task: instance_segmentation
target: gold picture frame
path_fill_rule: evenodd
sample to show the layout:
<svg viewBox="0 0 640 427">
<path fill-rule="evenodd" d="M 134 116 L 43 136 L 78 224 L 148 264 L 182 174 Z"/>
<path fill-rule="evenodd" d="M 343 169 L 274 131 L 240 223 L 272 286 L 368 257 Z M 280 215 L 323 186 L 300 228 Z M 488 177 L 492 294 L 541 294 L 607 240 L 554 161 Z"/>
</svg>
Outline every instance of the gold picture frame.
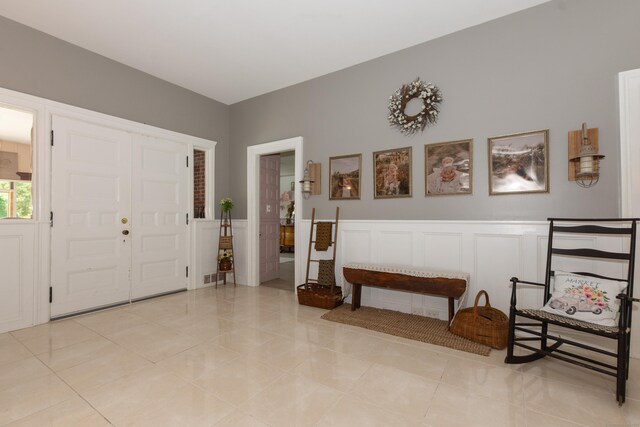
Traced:
<svg viewBox="0 0 640 427">
<path fill-rule="evenodd" d="M 464 140 L 459 140 L 425 145 L 425 196 L 458 195 L 465 195 L 472 194 L 473 190 L 473 139 L 466 139 Z"/>
<path fill-rule="evenodd" d="M 378 151 L 373 153 L 374 185 L 374 199 L 389 198 L 412 197 L 412 147 L 405 147 L 401 148 Z"/>
<path fill-rule="evenodd" d="M 549 130 L 545 129 L 488 138 L 489 176 L 489 195 L 549 193 L 549 179 L 548 138 Z"/>
<path fill-rule="evenodd" d="M 362 159 L 362 154 L 354 154 L 350 155 L 337 156 L 329 158 L 329 200 L 360 200 L 361 196 L 361 181 Z"/>
</svg>

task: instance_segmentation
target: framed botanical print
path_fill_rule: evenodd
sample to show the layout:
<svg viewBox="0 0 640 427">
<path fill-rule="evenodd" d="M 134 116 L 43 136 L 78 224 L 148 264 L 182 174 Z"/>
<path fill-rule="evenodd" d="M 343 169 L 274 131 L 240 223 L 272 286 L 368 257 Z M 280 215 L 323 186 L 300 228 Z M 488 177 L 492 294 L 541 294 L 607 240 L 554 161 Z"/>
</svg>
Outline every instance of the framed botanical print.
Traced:
<svg viewBox="0 0 640 427">
<path fill-rule="evenodd" d="M 329 178 L 330 179 L 329 186 L 330 191 L 329 196 L 329 200 L 359 200 L 361 192 L 361 165 L 362 155 L 359 154 L 331 157 L 329 158 Z"/>
<path fill-rule="evenodd" d="M 489 138 L 488 143 L 489 165 L 489 185 L 490 195 L 533 193 L 544 193 L 549 192 L 548 161 L 548 129 Z"/>
<path fill-rule="evenodd" d="M 473 150 L 473 139 L 462 140 L 425 145 L 425 196 L 472 194 Z"/>
<path fill-rule="evenodd" d="M 412 163 L 412 147 L 404 147 L 404 148 L 384 150 L 373 153 L 374 177 L 374 198 L 387 198 L 408 197 L 412 197 L 412 179 L 411 175 Z"/>
</svg>

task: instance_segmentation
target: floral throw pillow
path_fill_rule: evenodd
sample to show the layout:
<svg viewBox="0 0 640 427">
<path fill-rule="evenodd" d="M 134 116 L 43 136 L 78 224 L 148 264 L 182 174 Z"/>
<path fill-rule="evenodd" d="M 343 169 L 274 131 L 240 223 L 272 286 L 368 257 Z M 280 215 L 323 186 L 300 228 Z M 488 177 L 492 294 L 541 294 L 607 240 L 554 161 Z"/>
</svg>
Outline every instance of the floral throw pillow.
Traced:
<svg viewBox="0 0 640 427">
<path fill-rule="evenodd" d="M 555 271 L 554 290 L 549 301 L 542 309 L 544 311 L 578 320 L 585 321 L 605 326 L 616 326 L 619 309 L 619 300 L 615 297 L 622 292 L 627 286 L 626 282 L 583 276 L 561 271 Z"/>
</svg>

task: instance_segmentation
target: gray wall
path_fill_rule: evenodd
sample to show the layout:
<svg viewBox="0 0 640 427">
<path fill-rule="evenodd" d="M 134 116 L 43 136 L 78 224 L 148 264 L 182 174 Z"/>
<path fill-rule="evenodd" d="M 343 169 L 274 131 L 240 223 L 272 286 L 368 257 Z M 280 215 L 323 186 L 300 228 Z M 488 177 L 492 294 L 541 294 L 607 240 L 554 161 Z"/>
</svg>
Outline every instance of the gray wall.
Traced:
<svg viewBox="0 0 640 427">
<path fill-rule="evenodd" d="M 182 133 L 217 141 L 216 157 L 215 189 L 217 198 L 227 194 L 229 173 L 229 107 L 223 104 L 116 62 L 0 16 L 0 87 L 17 91 Z"/>
<path fill-rule="evenodd" d="M 451 219 L 542 220 L 549 216 L 619 216 L 619 164 L 617 96 L 617 72 L 640 67 L 638 17 L 640 13 L 640 0 L 567 0 L 555 1 L 294 86 L 242 102 L 231 106 L 231 160 L 230 193 L 236 200 L 235 217 L 246 217 L 246 147 L 295 136 L 304 136 L 306 157 L 322 164 L 322 195 L 311 197 L 306 204 L 304 218 L 310 218 L 310 207 L 317 207 L 320 217 L 331 217 L 338 203 L 344 219 Z M 550 132 L 550 194 L 488 196 L 487 137 L 548 128 Z M 424 193 L 424 144 L 463 139 L 474 138 L 474 195 L 425 198 Z M 387 99 L 396 89 L 417 76 L 441 87 L 444 99 L 438 124 L 413 137 L 404 136 L 387 124 Z M 373 200 L 372 151 L 405 146 L 413 146 L 413 198 Z M 606 157 L 602 164 L 602 180 L 592 189 L 583 189 L 567 180 L 567 131 L 580 128 L 582 121 L 600 129 L 600 150 Z M 363 161 L 361 201 L 328 201 L 328 157 L 362 152 Z"/>
</svg>

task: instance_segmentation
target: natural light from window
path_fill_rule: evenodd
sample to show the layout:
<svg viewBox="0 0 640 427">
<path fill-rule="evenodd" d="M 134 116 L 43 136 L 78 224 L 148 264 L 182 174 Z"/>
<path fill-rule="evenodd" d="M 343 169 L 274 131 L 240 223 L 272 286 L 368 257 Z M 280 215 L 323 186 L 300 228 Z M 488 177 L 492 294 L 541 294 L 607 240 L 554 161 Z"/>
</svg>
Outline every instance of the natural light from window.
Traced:
<svg viewBox="0 0 640 427">
<path fill-rule="evenodd" d="M 27 112 L 7 107 L 0 107 L 0 220 L 11 218 L 31 219 L 33 211 L 32 194 L 32 149 L 33 127 L 34 122 L 32 113 Z"/>
</svg>

